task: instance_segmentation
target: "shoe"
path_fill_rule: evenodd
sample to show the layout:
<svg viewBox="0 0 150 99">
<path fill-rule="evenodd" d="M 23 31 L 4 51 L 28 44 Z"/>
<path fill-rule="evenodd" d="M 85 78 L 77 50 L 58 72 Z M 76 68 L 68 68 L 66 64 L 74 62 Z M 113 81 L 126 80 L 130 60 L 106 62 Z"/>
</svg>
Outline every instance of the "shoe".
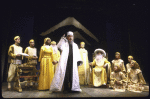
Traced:
<svg viewBox="0 0 150 99">
<path fill-rule="evenodd" d="M 79 92 L 82 92 L 81 88 Z"/>
</svg>

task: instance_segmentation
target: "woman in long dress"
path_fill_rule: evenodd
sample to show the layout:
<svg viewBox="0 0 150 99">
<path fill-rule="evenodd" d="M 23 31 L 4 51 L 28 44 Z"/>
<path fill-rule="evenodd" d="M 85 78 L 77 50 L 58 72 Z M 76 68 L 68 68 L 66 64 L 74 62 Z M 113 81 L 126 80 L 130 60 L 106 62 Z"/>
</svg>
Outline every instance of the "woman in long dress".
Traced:
<svg viewBox="0 0 150 99">
<path fill-rule="evenodd" d="M 128 88 L 126 88 L 130 91 L 135 92 L 142 92 L 144 90 L 144 86 L 146 83 L 144 78 L 142 74 L 142 72 L 139 68 L 139 67 L 138 63 L 134 60 L 132 60 L 130 66 L 131 67 L 128 71 L 127 73 L 128 83 Z"/>
<path fill-rule="evenodd" d="M 40 70 L 39 83 L 38 90 L 48 90 L 51 84 L 52 80 L 54 76 L 54 65 L 52 65 L 52 61 L 55 65 L 56 61 L 53 61 L 53 50 L 51 46 L 50 45 L 50 41 L 51 43 L 50 37 L 49 39 L 48 37 L 44 39 L 44 45 L 41 47 L 40 52 L 39 60 L 40 64 Z"/>
</svg>

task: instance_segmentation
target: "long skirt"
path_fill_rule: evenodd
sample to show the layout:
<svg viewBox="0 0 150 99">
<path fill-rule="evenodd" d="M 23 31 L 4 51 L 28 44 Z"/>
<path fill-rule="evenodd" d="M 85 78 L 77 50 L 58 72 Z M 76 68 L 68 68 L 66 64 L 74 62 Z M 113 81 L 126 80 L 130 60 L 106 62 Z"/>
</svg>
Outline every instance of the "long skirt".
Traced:
<svg viewBox="0 0 150 99">
<path fill-rule="evenodd" d="M 46 90 L 50 88 L 51 83 L 54 76 L 54 65 L 52 65 L 52 61 L 51 58 L 42 58 L 40 65 L 40 73 L 38 86 L 38 90 Z"/>
<path fill-rule="evenodd" d="M 104 84 L 105 86 L 107 82 L 107 78 L 106 69 L 102 67 L 98 68 L 93 68 L 93 86 L 98 87 Z"/>
</svg>

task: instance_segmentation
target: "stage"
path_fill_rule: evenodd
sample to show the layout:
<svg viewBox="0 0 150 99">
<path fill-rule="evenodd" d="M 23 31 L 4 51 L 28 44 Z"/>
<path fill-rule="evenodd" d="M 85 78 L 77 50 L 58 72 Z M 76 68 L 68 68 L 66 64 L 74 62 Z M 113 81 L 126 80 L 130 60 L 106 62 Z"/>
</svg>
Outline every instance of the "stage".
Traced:
<svg viewBox="0 0 150 99">
<path fill-rule="evenodd" d="M 22 93 L 16 92 L 18 91 L 10 90 L 12 91 L 7 91 L 7 82 L 3 82 L 5 83 L 2 83 L 2 97 L 5 98 L 59 98 L 63 97 L 62 98 L 66 97 L 70 98 L 68 97 L 147 97 L 149 94 L 149 92 L 136 93 L 127 91 L 127 90 L 124 92 L 118 92 L 110 91 L 113 89 L 105 88 L 95 88 L 92 86 L 81 86 L 82 92 L 80 93 L 67 93 L 65 94 L 61 92 L 55 93 L 50 94 L 49 91 L 39 91 L 37 90 L 23 89 Z M 23 84 L 22 86 L 24 86 Z"/>
</svg>

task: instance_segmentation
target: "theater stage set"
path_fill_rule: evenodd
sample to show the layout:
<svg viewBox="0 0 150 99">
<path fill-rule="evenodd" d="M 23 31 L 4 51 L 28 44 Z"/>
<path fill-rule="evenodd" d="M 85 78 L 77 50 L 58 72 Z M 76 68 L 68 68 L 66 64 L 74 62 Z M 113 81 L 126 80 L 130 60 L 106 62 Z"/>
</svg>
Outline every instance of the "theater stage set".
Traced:
<svg viewBox="0 0 150 99">
<path fill-rule="evenodd" d="M 52 41 L 58 42 L 63 34 L 66 34 L 67 31 L 74 31 L 74 42 L 79 45 L 81 41 L 85 41 L 85 49 L 87 49 L 89 61 L 92 62 L 93 60 L 93 53 L 95 49 L 100 48 L 104 49 L 107 54 L 106 58 L 111 62 L 115 57 L 115 52 L 121 52 L 121 58 L 124 62 L 125 66 L 128 62 L 127 55 L 132 55 L 139 64 L 146 82 L 149 86 L 149 69 L 148 46 L 148 17 L 148 4 L 147 0 L 141 1 L 143 0 L 50 0 L 49 2 L 45 2 L 31 1 L 30 2 L 24 1 L 14 1 L 9 2 L 3 1 L 2 21 L 2 25 L 1 52 L 1 94 L 3 98 L 47 98 L 80 97 L 147 97 L 149 94 L 149 92 L 136 93 L 127 91 L 123 92 L 116 92 L 111 89 L 103 87 L 96 88 L 91 85 L 81 86 L 82 92 L 80 93 L 69 93 L 65 94 L 61 92 L 55 93 L 50 94 L 48 90 L 46 91 L 39 91 L 35 89 L 25 88 L 23 82 L 21 85 L 23 89 L 21 93 L 18 92 L 12 89 L 11 91 L 7 91 L 7 80 L 9 64 L 8 61 L 8 53 L 7 53 L 9 46 L 13 44 L 14 42 L 13 38 L 17 35 L 21 37 L 21 41 L 20 45 L 25 49 L 29 44 L 30 39 L 35 39 L 35 47 L 37 48 L 38 56 L 39 56 L 40 47 L 43 45 L 45 37 L 50 37 Z M 41 69 L 39 61 L 37 65 L 37 70 Z"/>
</svg>

